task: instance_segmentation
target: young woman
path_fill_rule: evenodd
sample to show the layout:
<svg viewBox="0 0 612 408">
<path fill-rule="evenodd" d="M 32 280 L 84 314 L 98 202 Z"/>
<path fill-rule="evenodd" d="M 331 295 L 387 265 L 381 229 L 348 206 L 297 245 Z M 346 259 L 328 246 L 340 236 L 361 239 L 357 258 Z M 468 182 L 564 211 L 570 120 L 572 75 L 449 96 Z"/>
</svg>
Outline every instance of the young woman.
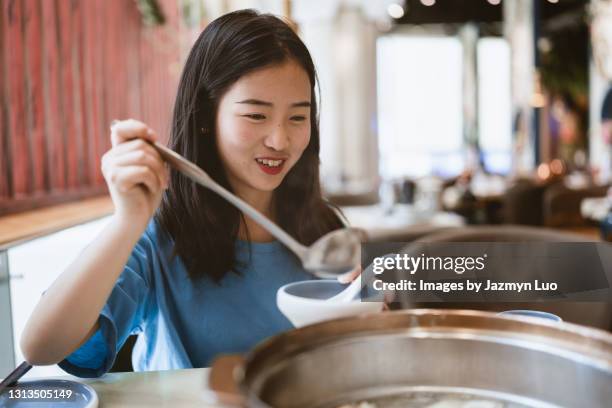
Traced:
<svg viewBox="0 0 612 408">
<path fill-rule="evenodd" d="M 116 209 L 109 224 L 44 294 L 28 322 L 20 343 L 24 354 L 30 364 L 55 364 L 76 376 L 100 376 L 111 368 L 117 353 L 130 334 L 139 334 L 133 353 L 134 370 L 154 370 L 208 366 L 217 353 L 245 352 L 263 339 L 292 327 L 275 306 L 275 294 L 280 285 L 310 278 L 297 259 L 270 234 L 218 196 L 174 171 L 167 173 L 162 160 L 148 142 L 155 139 L 155 132 L 139 121 L 129 120 L 114 124 L 111 130 L 112 148 L 102 158 L 102 169 Z M 170 147 L 201 167 L 217 181 L 269 217 L 306 245 L 343 224 L 321 197 L 318 169 L 319 138 L 315 92 L 315 69 L 307 48 L 289 26 L 276 17 L 241 10 L 218 18 L 205 29 L 192 48 L 181 77 L 173 114 Z"/>
</svg>

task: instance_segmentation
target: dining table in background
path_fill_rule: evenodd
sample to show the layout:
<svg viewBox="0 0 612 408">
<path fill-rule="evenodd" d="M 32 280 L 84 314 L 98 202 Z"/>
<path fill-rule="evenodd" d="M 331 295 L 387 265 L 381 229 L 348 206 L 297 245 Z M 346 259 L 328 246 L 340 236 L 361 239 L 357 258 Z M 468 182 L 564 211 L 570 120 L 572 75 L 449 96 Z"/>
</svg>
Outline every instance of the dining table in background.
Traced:
<svg viewBox="0 0 612 408">
<path fill-rule="evenodd" d="M 460 227 L 466 225 L 464 217 L 455 213 L 437 210 L 433 211 L 420 210 L 413 204 L 396 204 L 389 209 L 379 205 L 357 206 L 347 206 L 339 207 L 351 226 L 362 229 L 366 232 L 369 240 L 384 240 L 385 236 L 391 241 L 397 241 L 401 242 L 410 240 L 401 237 L 419 236 L 421 231 L 429 231 L 434 229 Z"/>
</svg>

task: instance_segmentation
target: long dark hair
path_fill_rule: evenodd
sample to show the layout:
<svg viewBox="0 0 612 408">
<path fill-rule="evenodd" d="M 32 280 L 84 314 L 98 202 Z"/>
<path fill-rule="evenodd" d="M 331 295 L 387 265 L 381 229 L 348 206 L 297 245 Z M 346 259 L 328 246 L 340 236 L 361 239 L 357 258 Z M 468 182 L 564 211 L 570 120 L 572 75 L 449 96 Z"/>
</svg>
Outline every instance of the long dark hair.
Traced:
<svg viewBox="0 0 612 408">
<path fill-rule="evenodd" d="M 179 84 L 174 108 L 169 147 L 202 167 L 210 176 L 231 191 L 216 145 L 216 118 L 220 99 L 232 84 L 249 72 L 290 60 L 297 62 L 308 74 L 311 87 L 311 135 L 309 143 L 300 158 L 274 193 L 276 222 L 304 244 L 308 245 L 327 232 L 342 227 L 339 217 L 322 198 L 319 180 L 319 130 L 315 92 L 316 74 L 313 62 L 307 48 L 292 29 L 280 19 L 268 14 L 260 14 L 252 10 L 242 10 L 223 15 L 209 24 L 196 41 L 187 59 Z M 179 255 L 192 279 L 207 276 L 218 282 L 228 271 L 236 270 L 235 244 L 243 214 L 214 193 L 197 185 L 175 171 L 171 171 L 168 189 L 164 194 L 156 219 L 164 232 L 174 241 L 174 255 Z"/>
</svg>

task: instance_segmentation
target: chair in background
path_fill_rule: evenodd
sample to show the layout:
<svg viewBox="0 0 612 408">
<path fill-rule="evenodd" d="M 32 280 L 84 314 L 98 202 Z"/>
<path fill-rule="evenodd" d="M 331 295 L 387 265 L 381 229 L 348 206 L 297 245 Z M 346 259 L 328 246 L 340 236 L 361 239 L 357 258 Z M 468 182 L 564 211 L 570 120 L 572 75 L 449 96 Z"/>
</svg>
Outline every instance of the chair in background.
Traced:
<svg viewBox="0 0 612 408">
<path fill-rule="evenodd" d="M 451 211 L 463 217 L 467 223 L 471 225 L 483 223 L 484 219 L 482 212 L 482 207 L 475 196 L 471 192 L 469 189 L 451 185 L 444 187 L 440 195 L 440 207 L 445 211 Z M 451 197 L 452 202 L 445 201 L 445 197 Z"/>
<path fill-rule="evenodd" d="M 398 199 L 398 203 L 407 204 L 413 204 L 415 200 L 417 186 L 415 181 L 411 179 L 406 178 L 398 182 L 398 190 L 397 195 Z"/>
<path fill-rule="evenodd" d="M 612 330 L 612 303 L 606 302 L 559 301 L 553 302 L 498 302 L 494 303 L 474 302 L 423 302 L 411 303 L 409 299 L 403 299 L 404 307 L 417 308 L 433 308 L 468 309 L 494 311 L 499 311 L 515 309 L 529 309 L 546 311 L 558 315 L 565 321 L 596 327 L 607 330 Z M 423 248 L 422 244 L 452 242 L 592 242 L 596 241 L 577 234 L 567 233 L 549 229 L 520 226 L 475 226 L 444 231 L 421 237 L 418 242 L 405 247 L 401 252 L 415 256 L 421 255 Z"/>
<path fill-rule="evenodd" d="M 325 198 L 332 204 L 340 207 L 343 206 L 363 206 L 374 205 L 379 202 L 379 196 L 377 191 L 370 191 L 372 192 L 358 193 L 331 193 L 325 194 Z"/>
<path fill-rule="evenodd" d="M 523 179 L 518 181 L 506 191 L 502 203 L 503 221 L 507 224 L 539 226 L 543 224 L 543 197 L 547 186 L 543 184 L 538 184 L 528 179 Z"/>
<path fill-rule="evenodd" d="M 440 198 L 440 207 L 447 211 L 451 211 L 460 215 L 464 218 L 469 225 L 478 225 L 501 224 L 503 220 L 502 208 L 503 202 L 502 198 L 496 192 L 489 195 L 475 195 L 468 178 L 464 177 L 459 177 L 452 183 L 448 181 L 444 183 Z"/>
<path fill-rule="evenodd" d="M 122 347 L 119 351 L 117 355 L 114 363 L 109 372 L 130 372 L 134 371 L 132 363 L 132 352 L 137 339 L 137 335 L 130 335 L 126 340 Z"/>
<path fill-rule="evenodd" d="M 577 227 L 589 225 L 589 221 L 584 219 L 580 212 L 580 206 L 583 199 L 593 197 L 605 197 L 609 186 L 598 186 L 575 190 L 567 187 L 563 183 L 558 183 L 546 189 L 543 198 L 543 221 L 545 226 L 550 227 Z"/>
</svg>

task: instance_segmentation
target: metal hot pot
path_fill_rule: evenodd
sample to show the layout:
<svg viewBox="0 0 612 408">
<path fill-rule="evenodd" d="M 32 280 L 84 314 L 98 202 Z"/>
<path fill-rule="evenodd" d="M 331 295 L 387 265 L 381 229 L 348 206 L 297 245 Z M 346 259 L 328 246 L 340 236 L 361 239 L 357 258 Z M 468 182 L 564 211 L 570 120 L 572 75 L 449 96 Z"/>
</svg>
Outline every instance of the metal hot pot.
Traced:
<svg viewBox="0 0 612 408">
<path fill-rule="evenodd" d="M 567 323 L 559 323 L 523 317 L 502 317 L 486 312 L 452 310 L 416 309 L 339 319 L 305 327 L 281 334 L 261 343 L 245 357 L 227 356 L 217 360 L 212 369 L 209 384 L 218 402 L 229 405 L 256 407 L 310 408 L 353 407 L 514 407 L 612 407 L 612 333 Z"/>
</svg>

